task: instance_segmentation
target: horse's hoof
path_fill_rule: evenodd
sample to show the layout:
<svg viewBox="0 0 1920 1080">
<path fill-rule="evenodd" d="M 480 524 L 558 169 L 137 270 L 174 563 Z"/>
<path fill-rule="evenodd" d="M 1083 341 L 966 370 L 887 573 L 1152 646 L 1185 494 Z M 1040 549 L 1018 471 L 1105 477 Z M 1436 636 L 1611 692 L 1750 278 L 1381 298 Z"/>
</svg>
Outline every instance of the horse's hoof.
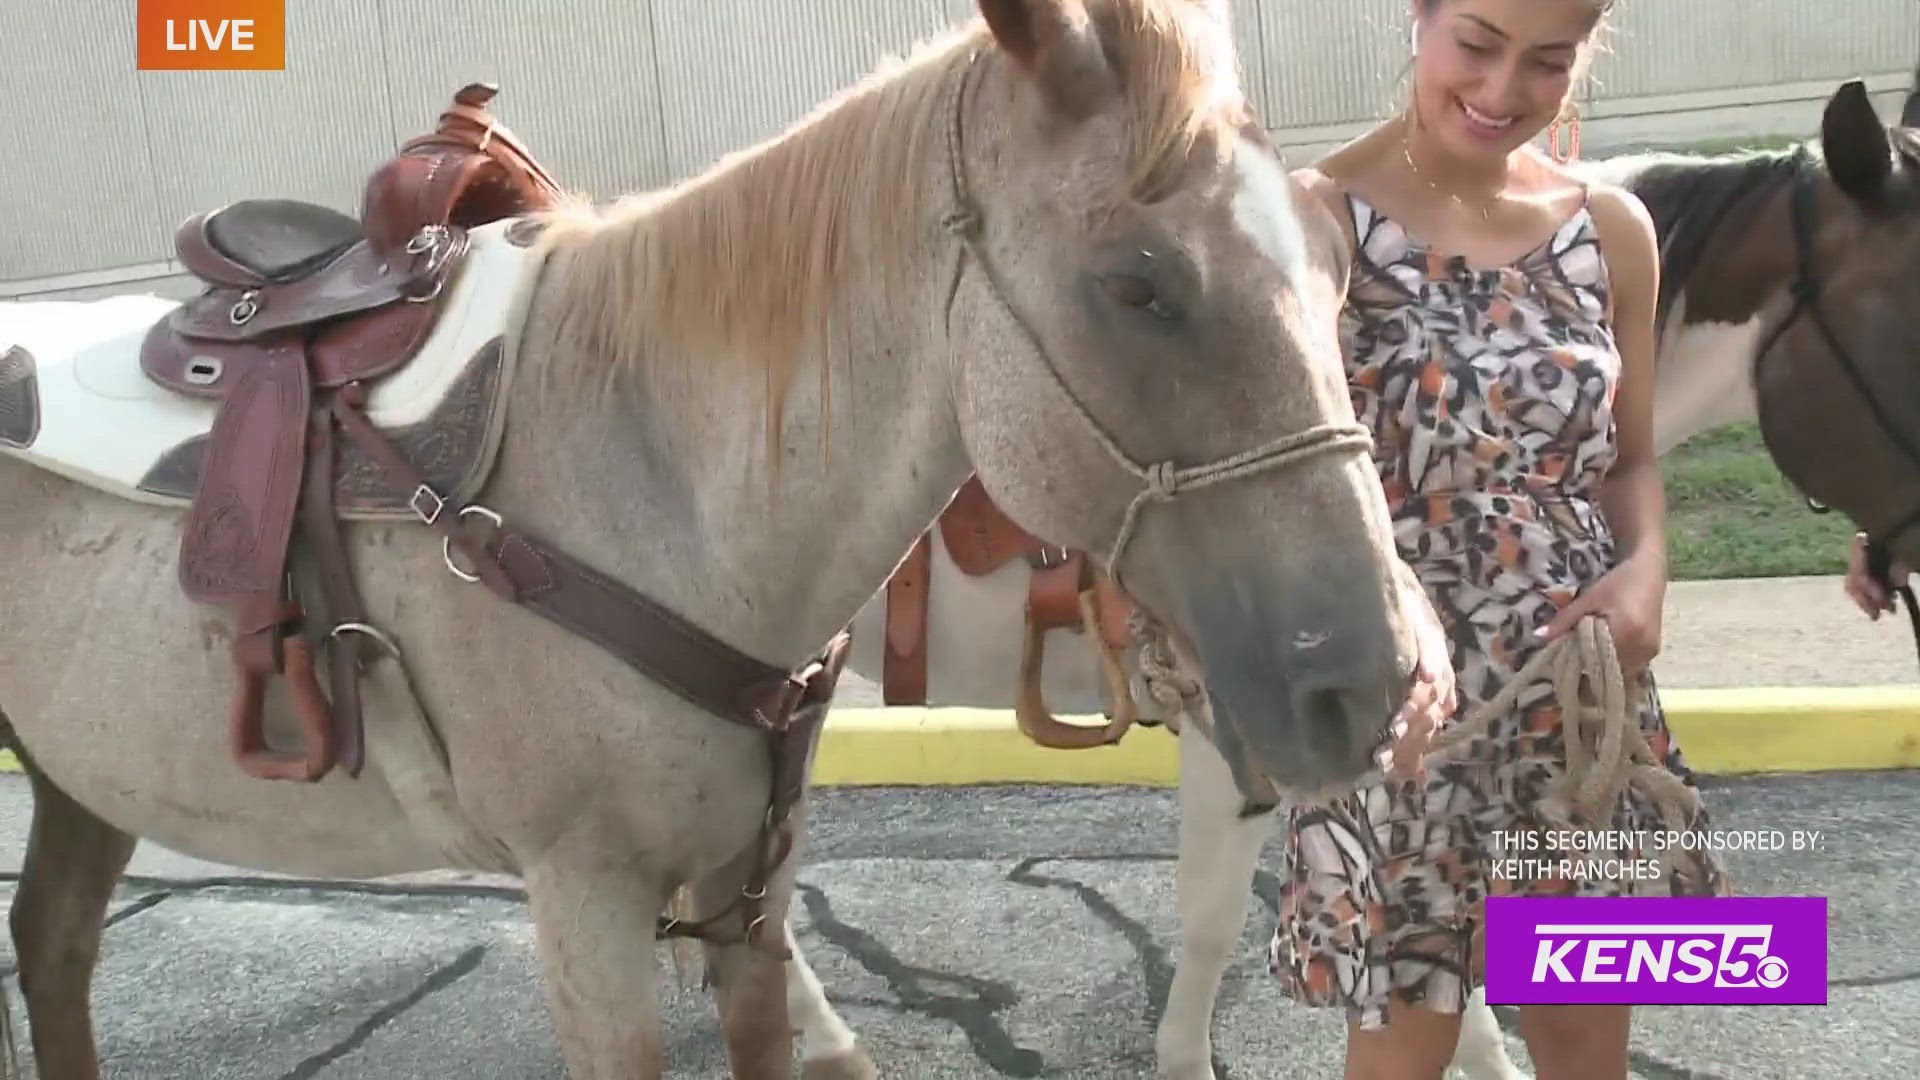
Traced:
<svg viewBox="0 0 1920 1080">
<path fill-rule="evenodd" d="M 801 1074 L 802 1080 L 878 1080 L 879 1073 L 862 1048 L 855 1047 L 836 1055 L 803 1061 Z"/>
</svg>

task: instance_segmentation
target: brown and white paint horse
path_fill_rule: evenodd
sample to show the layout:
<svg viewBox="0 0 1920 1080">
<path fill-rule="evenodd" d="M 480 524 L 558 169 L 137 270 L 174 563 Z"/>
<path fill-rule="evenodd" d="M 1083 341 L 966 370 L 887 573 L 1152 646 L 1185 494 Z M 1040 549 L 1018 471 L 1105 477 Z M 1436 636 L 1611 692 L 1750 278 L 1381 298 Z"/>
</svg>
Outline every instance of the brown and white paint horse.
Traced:
<svg viewBox="0 0 1920 1080">
<path fill-rule="evenodd" d="M 1859 83 L 1845 84 L 1829 99 L 1817 143 L 1787 151 L 1750 152 L 1714 157 L 1661 153 L 1622 156 L 1582 166 L 1595 176 L 1628 187 L 1647 204 L 1659 234 L 1662 266 L 1655 428 L 1660 454 L 1711 428 L 1760 416 L 1769 449 L 1782 471 L 1806 492 L 1852 517 L 1910 565 L 1920 565 L 1920 530 L 1909 518 L 1920 506 L 1920 458 L 1901 451 L 1896 438 L 1920 439 L 1920 325 L 1905 296 L 1920 289 L 1920 133 L 1919 71 L 1898 128 L 1884 126 Z M 1217 750 L 1194 724 L 1177 724 L 1180 756 L 1180 839 L 1177 886 L 1181 933 L 1176 969 L 1157 1033 L 1159 1075 L 1166 1080 L 1211 1080 L 1210 1023 L 1220 980 L 1240 939 L 1258 855 L 1272 828 L 1272 815 L 1242 818 L 1244 802 Z M 960 575 L 936 549 L 929 621 L 929 686 L 932 704 L 1009 708 L 1018 666 L 1026 572 L 1018 563 L 985 578 Z M 1792 201 L 1797 185 L 1806 185 L 1816 211 L 1806 220 L 1821 315 L 1898 427 L 1890 434 L 1845 375 L 1813 316 L 1794 312 L 1800 261 Z M 1064 716 L 1101 712 L 1104 686 L 1087 644 L 1057 630 L 1044 685 L 1048 701 Z M 1509 1080 L 1522 1075 L 1507 1055 L 1497 1019 L 1478 993 L 1467 1009 L 1453 1066 L 1475 1080 Z M 861 611 L 850 669 L 878 678 L 885 603 L 878 597 Z M 1135 686 L 1137 713 L 1156 719 L 1157 705 Z"/>
</svg>

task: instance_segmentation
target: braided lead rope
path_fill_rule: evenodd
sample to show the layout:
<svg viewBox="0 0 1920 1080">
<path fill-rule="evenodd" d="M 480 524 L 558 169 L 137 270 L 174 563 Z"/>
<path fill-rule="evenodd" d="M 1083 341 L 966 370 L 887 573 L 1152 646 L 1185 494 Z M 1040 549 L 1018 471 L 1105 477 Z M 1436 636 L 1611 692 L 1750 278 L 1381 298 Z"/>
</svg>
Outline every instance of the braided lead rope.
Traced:
<svg viewBox="0 0 1920 1080">
<path fill-rule="evenodd" d="M 1358 423 L 1321 425 L 1277 438 L 1262 446 L 1206 464 L 1182 468 L 1169 461 L 1140 466 L 1112 438 L 1063 379 L 1035 331 L 1006 298 L 1008 294 L 983 246 L 981 216 L 970 199 L 961 152 L 965 93 L 972 72 L 982 54 L 976 50 L 954 80 L 946 141 L 953 207 L 942 219 L 943 228 L 963 241 L 952 289 L 957 290 L 963 260 L 970 254 L 988 281 L 988 287 L 1042 361 L 1042 367 L 1083 425 L 1116 464 L 1144 485 L 1128 505 L 1105 563 L 1110 577 L 1120 583 L 1120 561 L 1134 532 L 1139 514 L 1148 502 L 1167 502 L 1181 493 L 1295 464 L 1320 455 L 1337 451 L 1370 452 L 1373 444 L 1370 431 Z"/>
<path fill-rule="evenodd" d="M 1625 679 L 1607 622 L 1598 615 L 1580 619 L 1572 632 L 1541 648 L 1505 685 L 1500 693 L 1434 739 L 1425 757 L 1428 767 L 1449 762 L 1448 753 L 1486 732 L 1492 719 L 1512 712 L 1520 694 L 1543 676 L 1551 681 L 1561 712 L 1562 736 L 1567 758 L 1564 774 L 1556 780 L 1544 805 L 1535 809 L 1558 830 L 1602 829 L 1625 788 L 1637 787 L 1652 801 L 1668 831 L 1679 832 L 1688 829 L 1700 810 L 1700 796 L 1657 760 L 1639 725 L 1639 711 L 1644 699 L 1640 686 Z M 1662 861 L 1671 867 L 1682 851 L 1677 845 L 1661 851 Z M 1386 775 L 1376 770 L 1356 782 L 1356 787 L 1381 782 Z M 1552 808 L 1557 804 L 1569 808 L 1564 816 Z"/>
<path fill-rule="evenodd" d="M 1163 628 L 1137 605 L 1131 605 L 1129 616 L 1129 631 L 1138 644 L 1138 666 L 1147 691 L 1163 711 L 1163 719 L 1183 713 L 1190 718 L 1197 717 L 1204 692 L 1197 681 L 1189 676 L 1178 662 Z"/>
</svg>

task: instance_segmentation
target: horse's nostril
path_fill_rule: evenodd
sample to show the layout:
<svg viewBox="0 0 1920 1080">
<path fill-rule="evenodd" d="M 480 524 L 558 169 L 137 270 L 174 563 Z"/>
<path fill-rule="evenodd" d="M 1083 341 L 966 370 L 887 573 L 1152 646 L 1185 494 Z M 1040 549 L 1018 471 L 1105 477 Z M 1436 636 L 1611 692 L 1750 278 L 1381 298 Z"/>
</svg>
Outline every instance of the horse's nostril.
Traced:
<svg viewBox="0 0 1920 1080">
<path fill-rule="evenodd" d="M 1346 688 L 1336 683 L 1309 681 L 1297 686 L 1292 695 L 1296 719 L 1307 734 L 1309 744 L 1321 755 L 1334 760 L 1342 760 L 1353 755 L 1355 734 L 1351 729 L 1351 694 Z"/>
<path fill-rule="evenodd" d="M 1296 710 L 1303 720 L 1315 726 L 1339 726 L 1343 724 L 1346 712 L 1342 695 L 1339 690 L 1328 687 L 1315 687 L 1306 689 L 1297 696 Z"/>
</svg>

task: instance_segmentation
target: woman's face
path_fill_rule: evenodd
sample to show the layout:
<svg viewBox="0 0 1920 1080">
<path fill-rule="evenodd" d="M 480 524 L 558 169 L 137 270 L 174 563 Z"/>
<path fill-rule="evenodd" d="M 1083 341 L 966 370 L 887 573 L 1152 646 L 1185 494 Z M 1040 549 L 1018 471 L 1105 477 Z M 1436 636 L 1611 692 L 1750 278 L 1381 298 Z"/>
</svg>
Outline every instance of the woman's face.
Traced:
<svg viewBox="0 0 1920 1080">
<path fill-rule="evenodd" d="M 1414 102 L 1424 131 L 1453 154 L 1472 157 L 1505 156 L 1534 137 L 1557 117 L 1569 90 L 1579 53 L 1597 22 L 1593 0 L 1441 0 L 1429 10 L 1424 0 L 1415 0 L 1417 53 L 1413 67 Z"/>
</svg>

